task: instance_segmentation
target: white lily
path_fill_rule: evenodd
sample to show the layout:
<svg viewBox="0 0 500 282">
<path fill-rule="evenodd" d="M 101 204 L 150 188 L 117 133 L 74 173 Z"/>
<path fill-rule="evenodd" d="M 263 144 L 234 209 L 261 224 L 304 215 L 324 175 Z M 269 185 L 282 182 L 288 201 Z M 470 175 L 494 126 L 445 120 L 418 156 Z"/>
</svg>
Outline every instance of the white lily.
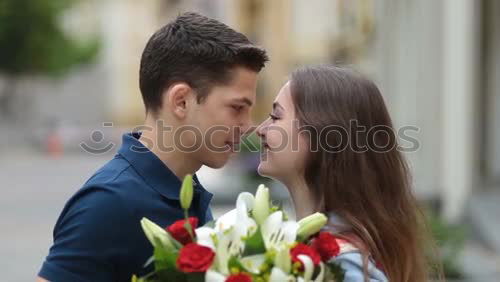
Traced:
<svg viewBox="0 0 500 282">
<path fill-rule="evenodd" d="M 314 281 L 317 282 L 323 282 L 325 274 L 325 265 L 322 263 L 320 263 L 320 272 Z"/>
<path fill-rule="evenodd" d="M 222 215 L 216 220 L 214 228 L 217 232 L 222 231 L 224 231 L 230 229 L 235 224 L 237 217 L 237 211 L 238 210 L 234 209 Z"/>
<path fill-rule="evenodd" d="M 254 233 L 257 229 L 257 224 L 254 219 L 249 216 L 249 212 L 253 208 L 254 204 L 254 199 L 253 195 L 247 192 L 241 192 L 237 199 L 236 207 L 237 213 L 236 211 L 237 220 L 234 224 L 237 235 L 241 237 L 250 235 Z"/>
<path fill-rule="evenodd" d="M 216 221 L 214 229 L 206 227 L 200 231 L 196 230 L 198 241 L 207 246 L 214 248 L 217 254 L 215 260 L 216 270 L 222 274 L 227 275 L 229 272 L 227 265 L 228 261 L 231 256 L 241 254 L 243 250 L 244 246 L 242 239 L 245 236 L 249 236 L 257 230 L 257 224 L 248 214 L 253 207 L 254 201 L 253 195 L 247 192 L 242 192 L 238 197 L 236 205 L 236 209 L 230 211 L 223 215 Z M 212 240 L 215 235 L 217 238 L 217 244 Z"/>
<path fill-rule="evenodd" d="M 195 231 L 197 242 L 200 246 L 201 245 L 211 248 L 213 250 L 215 250 L 215 245 L 213 240 L 213 236 L 216 236 L 216 231 L 212 228 L 203 226 L 196 229 Z"/>
<path fill-rule="evenodd" d="M 243 244 L 234 227 L 224 228 L 224 230 L 219 230 L 208 227 L 200 227 L 195 230 L 198 245 L 199 244 L 211 248 L 216 254 L 214 265 L 214 270 L 218 271 L 222 274 L 229 275 L 228 262 L 231 256 L 240 254 L 243 249 Z"/>
<path fill-rule="evenodd" d="M 308 282 L 313 281 L 312 277 L 314 270 L 314 265 L 312 260 L 309 256 L 305 255 L 298 255 L 297 258 L 303 263 L 304 267 L 304 275 L 303 277 L 299 277 L 297 281 L 300 282 Z M 325 269 L 323 268 L 325 267 L 323 263 L 320 263 L 320 272 L 314 281 L 315 282 L 322 282 L 324 278 Z"/>
<path fill-rule="evenodd" d="M 159 244 L 172 249 L 174 248 L 173 244 L 170 240 L 168 235 L 166 231 L 155 223 L 144 217 L 145 218 L 142 218 L 140 222 L 143 230 L 146 236 L 153 246 L 155 247 Z"/>
<path fill-rule="evenodd" d="M 255 200 L 254 196 L 250 193 L 246 192 L 239 193 L 236 203 L 236 208 L 226 213 L 217 219 L 215 226 L 215 231 L 224 231 L 234 226 L 243 227 L 239 229 L 244 236 L 250 227 L 256 228 L 256 224 L 254 220 L 248 216 L 248 212 L 253 208 Z"/>
<path fill-rule="evenodd" d="M 273 267 L 271 274 L 269 278 L 269 282 L 295 282 L 296 280 L 294 276 L 293 275 L 289 275 L 287 274 L 279 268 L 277 267 Z"/>
<path fill-rule="evenodd" d="M 229 275 L 228 262 L 231 256 L 241 254 L 243 245 L 240 238 L 236 234 L 235 229 L 231 228 L 231 229 L 220 232 L 217 233 L 217 237 L 216 252 L 215 262 L 216 268 L 221 274 Z"/>
<path fill-rule="evenodd" d="M 266 187 L 262 184 L 260 184 L 257 189 L 255 199 L 255 206 L 253 210 L 252 209 L 252 214 L 257 223 L 262 224 L 266 219 L 269 215 L 270 211 L 270 203 L 269 188 Z"/>
<path fill-rule="evenodd" d="M 238 195 L 237 202 L 237 207 L 239 201 L 241 206 L 242 202 L 246 205 L 247 210 L 250 211 L 254 208 L 255 202 L 255 198 L 251 193 L 247 192 L 242 192 Z"/>
<path fill-rule="evenodd" d="M 281 250 L 277 251 L 277 252 L 274 259 L 274 265 L 279 268 L 286 273 L 290 273 L 291 269 L 291 260 L 290 249 L 288 248 L 282 248 Z"/>
<path fill-rule="evenodd" d="M 302 263 L 304 267 L 304 276 L 299 278 L 298 281 L 300 282 L 305 281 L 303 282 L 307 282 L 311 281 L 314 269 L 314 265 L 312 260 L 309 256 L 305 255 L 298 255 L 297 257 Z"/>
<path fill-rule="evenodd" d="M 244 257 L 240 259 L 241 264 L 250 272 L 255 274 L 259 273 L 259 270 L 262 264 L 265 262 L 266 258 L 264 254 L 256 254 L 258 255 L 253 255 Z"/>
<path fill-rule="evenodd" d="M 219 217 L 215 223 L 215 228 L 205 227 L 200 227 L 195 230 L 198 243 L 215 249 L 215 245 L 213 239 L 214 236 L 218 236 L 223 234 L 227 235 L 231 233 L 231 229 L 235 229 L 236 231 L 235 237 L 248 235 L 248 233 L 256 229 L 256 223 L 252 219 L 248 217 L 248 211 L 253 207 L 254 199 L 253 195 L 247 192 L 243 192 L 238 196 L 237 203 L 237 208 L 226 213 Z"/>
<path fill-rule="evenodd" d="M 296 238 L 297 231 L 299 226 L 297 222 L 291 221 L 283 221 L 283 211 L 277 211 L 268 216 L 267 218 L 261 226 L 261 230 L 265 245 L 267 250 L 272 249 L 279 250 L 294 242 Z"/>
<path fill-rule="evenodd" d="M 241 192 L 237 199 L 236 209 L 232 210 L 219 218 L 216 223 L 215 230 L 220 234 L 224 234 L 225 239 L 229 239 L 228 244 L 230 248 L 234 250 L 233 254 L 238 251 L 242 251 L 243 246 L 242 237 L 249 236 L 255 232 L 257 228 L 257 224 L 248 214 L 254 203 L 254 199 L 253 195 L 247 192 Z"/>
<path fill-rule="evenodd" d="M 205 274 L 205 281 L 208 282 L 225 282 L 225 281 L 227 277 L 224 275 L 213 270 L 208 270 Z"/>
</svg>

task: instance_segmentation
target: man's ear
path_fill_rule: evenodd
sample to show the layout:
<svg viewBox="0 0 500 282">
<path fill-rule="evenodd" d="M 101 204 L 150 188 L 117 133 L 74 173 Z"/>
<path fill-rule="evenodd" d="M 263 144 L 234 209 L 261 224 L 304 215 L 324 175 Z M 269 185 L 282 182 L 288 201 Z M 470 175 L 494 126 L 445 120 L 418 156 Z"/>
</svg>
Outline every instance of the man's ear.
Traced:
<svg viewBox="0 0 500 282">
<path fill-rule="evenodd" d="M 170 86 L 164 95 L 165 95 L 163 102 L 163 107 L 169 109 L 173 115 L 179 119 L 184 119 L 186 116 L 190 102 L 193 97 L 193 90 L 190 86 L 185 83 L 177 83 Z"/>
</svg>

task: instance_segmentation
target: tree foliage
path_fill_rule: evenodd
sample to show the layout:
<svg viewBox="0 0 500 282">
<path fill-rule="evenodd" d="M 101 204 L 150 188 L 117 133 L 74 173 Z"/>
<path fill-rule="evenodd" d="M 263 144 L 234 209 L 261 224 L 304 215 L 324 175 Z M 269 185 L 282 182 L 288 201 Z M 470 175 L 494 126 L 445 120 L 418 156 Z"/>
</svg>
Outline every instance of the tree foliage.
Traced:
<svg viewBox="0 0 500 282">
<path fill-rule="evenodd" d="M 96 57 L 99 47 L 99 39 L 96 37 L 83 42 L 71 34 L 67 34 L 61 26 L 60 19 L 63 12 L 73 4 L 76 0 L 0 0 L 0 72 L 10 77 L 15 77 L 25 74 L 36 74 L 59 75 L 64 74 L 70 67 L 90 62 Z"/>
</svg>

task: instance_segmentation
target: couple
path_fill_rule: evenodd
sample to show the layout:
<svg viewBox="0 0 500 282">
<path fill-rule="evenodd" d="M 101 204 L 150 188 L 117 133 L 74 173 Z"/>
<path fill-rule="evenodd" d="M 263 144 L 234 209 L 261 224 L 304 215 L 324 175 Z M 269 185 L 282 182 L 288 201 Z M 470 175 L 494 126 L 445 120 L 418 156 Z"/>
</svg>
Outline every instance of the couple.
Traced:
<svg viewBox="0 0 500 282">
<path fill-rule="evenodd" d="M 180 180 L 187 174 L 193 174 L 203 165 L 218 169 L 225 164 L 241 136 L 251 128 L 251 109 L 256 99 L 257 75 L 268 59 L 265 51 L 255 46 L 242 34 L 215 20 L 193 13 L 184 13 L 156 32 L 149 40 L 142 55 L 140 70 L 140 88 L 146 109 L 145 131 L 123 135 L 122 145 L 115 157 L 95 173 L 66 204 L 54 228 L 54 242 L 39 273 L 39 281 L 130 281 L 132 274 L 143 275 L 151 270 L 142 268 L 153 250 L 140 226 L 140 219 L 145 217 L 164 227 L 184 217 L 179 201 Z M 339 256 L 337 260 L 346 272 L 345 281 L 426 281 L 426 267 L 422 247 L 422 218 L 412 194 L 408 166 L 398 150 L 390 118 L 381 95 L 374 83 L 351 71 L 337 67 L 320 66 L 301 68 L 293 72 L 275 99 L 269 117 L 256 130 L 263 143 L 263 158 L 258 169 L 260 174 L 281 181 L 290 192 L 298 219 L 318 211 L 329 215 L 328 229 L 349 242 L 353 247 L 351 251 Z M 202 187 L 195 176 L 195 194 L 189 215 L 199 217 L 201 225 L 213 219 L 209 205 L 212 195 Z M 387 129 L 381 134 L 354 133 L 350 126 L 352 119 L 365 128 L 379 127 Z M 191 130 L 175 135 L 176 129 L 189 127 L 202 134 L 211 133 L 208 141 Z M 345 131 L 324 131 L 332 126 Z"/>
</svg>

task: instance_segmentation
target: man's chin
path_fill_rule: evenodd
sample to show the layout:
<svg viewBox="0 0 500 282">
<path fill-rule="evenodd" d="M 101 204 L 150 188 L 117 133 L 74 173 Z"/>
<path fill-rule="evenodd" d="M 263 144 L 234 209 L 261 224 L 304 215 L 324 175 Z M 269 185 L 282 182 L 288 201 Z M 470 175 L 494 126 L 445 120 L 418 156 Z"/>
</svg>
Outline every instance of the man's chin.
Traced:
<svg viewBox="0 0 500 282">
<path fill-rule="evenodd" d="M 219 169 L 225 166 L 227 163 L 229 159 L 230 154 L 223 154 L 215 156 L 214 156 L 204 162 L 204 165 L 214 169 Z"/>
</svg>

